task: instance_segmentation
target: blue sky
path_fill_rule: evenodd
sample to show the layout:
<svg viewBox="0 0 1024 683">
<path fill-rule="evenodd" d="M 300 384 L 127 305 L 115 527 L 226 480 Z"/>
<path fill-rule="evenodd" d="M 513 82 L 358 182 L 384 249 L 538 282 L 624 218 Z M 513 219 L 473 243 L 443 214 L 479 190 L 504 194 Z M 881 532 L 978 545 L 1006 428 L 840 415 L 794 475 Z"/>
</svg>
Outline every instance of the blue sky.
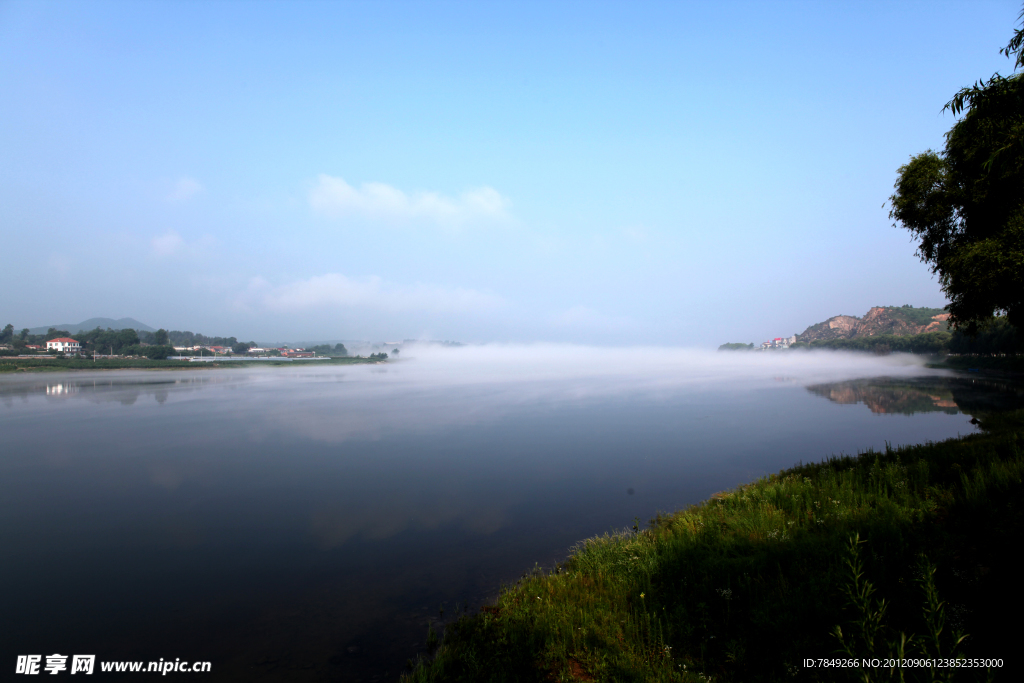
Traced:
<svg viewBox="0 0 1024 683">
<path fill-rule="evenodd" d="M 486 341 L 709 345 L 792 334 L 835 314 L 861 315 L 872 305 L 943 306 L 946 300 L 905 232 L 892 227 L 885 207 L 898 167 L 919 151 L 940 147 L 953 119 L 940 108 L 958 88 L 1012 66 L 997 50 L 1008 41 L 1021 9 L 1019 2 L 973 0 L 969 2 L 619 3 L 268 2 L 0 3 L 0 323 L 27 327 L 92 318 L 132 316 L 151 325 L 260 340 L 433 338 Z"/>
</svg>

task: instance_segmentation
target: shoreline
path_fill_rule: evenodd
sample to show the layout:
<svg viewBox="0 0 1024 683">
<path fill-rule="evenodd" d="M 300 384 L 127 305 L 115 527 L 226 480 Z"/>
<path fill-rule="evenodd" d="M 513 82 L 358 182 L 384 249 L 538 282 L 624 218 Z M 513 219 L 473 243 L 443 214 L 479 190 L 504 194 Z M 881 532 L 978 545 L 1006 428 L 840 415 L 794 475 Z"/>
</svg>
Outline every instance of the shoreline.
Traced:
<svg viewBox="0 0 1024 683">
<path fill-rule="evenodd" d="M 808 659 L 980 657 L 1002 659 L 992 672 L 1009 680 L 1020 665 L 1012 659 L 1014 634 L 999 631 L 999 615 L 1024 605 L 1024 598 L 1009 594 L 1021 553 L 1017 548 L 1024 531 L 1024 410 L 981 417 L 982 432 L 947 440 L 801 464 L 713 496 L 704 502 L 619 532 L 588 539 L 572 547 L 569 559 L 548 572 L 537 568 L 501 591 L 495 603 L 427 635 L 433 656 L 418 662 L 403 679 L 408 683 L 432 681 L 596 680 L 694 681 L 859 680 L 863 669 L 816 669 L 805 664 Z M 953 670 L 906 669 L 897 676 L 943 676 Z M 953 631 L 971 634 L 957 645 Z M 910 645 L 900 645 L 900 633 L 911 637 Z"/>
<path fill-rule="evenodd" d="M 0 357 L 0 375 L 30 372 L 68 372 L 133 369 L 140 370 L 169 370 L 244 368 L 271 366 L 276 367 L 292 366 L 307 360 L 263 360 L 243 359 L 222 362 L 216 361 L 193 362 L 186 360 L 114 359 L 76 359 Z M 333 366 L 342 365 L 375 364 L 388 361 L 361 357 L 338 357 L 326 359 L 308 359 L 320 366 L 324 365 Z"/>
</svg>

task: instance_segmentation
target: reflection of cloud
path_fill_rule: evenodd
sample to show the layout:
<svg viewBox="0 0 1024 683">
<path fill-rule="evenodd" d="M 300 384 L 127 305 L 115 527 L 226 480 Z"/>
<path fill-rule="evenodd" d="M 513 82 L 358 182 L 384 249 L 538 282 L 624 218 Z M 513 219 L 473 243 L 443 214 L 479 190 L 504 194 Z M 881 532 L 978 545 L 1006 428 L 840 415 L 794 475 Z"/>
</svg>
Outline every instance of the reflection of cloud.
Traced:
<svg viewBox="0 0 1024 683">
<path fill-rule="evenodd" d="M 178 202 L 187 200 L 200 193 L 203 189 L 202 185 L 194 179 L 189 177 L 182 177 L 174 183 L 172 190 L 168 193 L 167 198 L 169 201 Z"/>
<path fill-rule="evenodd" d="M 423 220 L 447 227 L 455 227 L 474 222 L 490 222 L 507 220 L 508 200 L 491 187 L 484 187 L 464 192 L 458 197 L 448 197 L 432 192 L 418 192 L 410 195 L 392 186 L 382 183 L 364 183 L 357 189 L 341 178 L 320 174 L 317 184 L 309 193 L 310 206 L 318 213 L 333 217 L 352 215 L 394 221 L 412 221 Z"/>
<path fill-rule="evenodd" d="M 493 295 L 470 289 L 421 284 L 403 285 L 386 281 L 378 277 L 353 278 L 337 273 L 330 273 L 275 286 L 260 278 L 254 278 L 242 298 L 243 303 L 256 305 L 280 312 L 314 309 L 360 307 L 393 312 L 410 311 L 449 312 L 481 311 L 493 308 L 501 304 L 501 299 Z"/>
</svg>

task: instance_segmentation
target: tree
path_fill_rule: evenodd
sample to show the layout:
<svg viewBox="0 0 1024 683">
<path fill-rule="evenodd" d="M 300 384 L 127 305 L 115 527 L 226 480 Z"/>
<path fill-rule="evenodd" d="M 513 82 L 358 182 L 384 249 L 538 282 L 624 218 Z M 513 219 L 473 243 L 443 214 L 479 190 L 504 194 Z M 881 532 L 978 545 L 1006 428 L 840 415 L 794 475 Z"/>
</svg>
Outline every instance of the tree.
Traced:
<svg viewBox="0 0 1024 683">
<path fill-rule="evenodd" d="M 236 343 L 232 345 L 232 352 L 236 354 L 246 354 L 251 346 L 248 344 L 243 342 L 241 343 Z"/>
<path fill-rule="evenodd" d="M 945 149 L 940 153 L 929 150 L 914 157 L 900 169 L 891 203 L 890 215 L 896 226 L 908 229 L 918 241 L 918 255 L 938 275 L 943 290 L 949 299 L 950 324 L 956 329 L 972 335 L 994 315 L 1005 314 L 1008 323 L 1019 329 L 1024 328 L 1024 205 L 1024 74 L 1016 73 L 1006 78 L 997 74 L 957 93 L 943 109 L 962 116 L 946 134 Z M 999 52 L 1015 59 L 1014 71 L 1024 66 L 1024 33 L 1018 28 L 1009 44 Z"/>
<path fill-rule="evenodd" d="M 156 331 L 153 335 L 153 344 L 163 346 L 168 345 L 169 341 L 168 334 L 167 330 L 161 328 Z"/>
<path fill-rule="evenodd" d="M 7 324 L 0 333 L 0 343 L 8 343 L 13 340 L 14 333 L 14 329 L 12 324 Z"/>
<path fill-rule="evenodd" d="M 165 360 L 169 355 L 173 355 L 174 351 L 173 346 L 163 345 L 151 345 L 144 348 L 144 355 L 151 360 Z"/>
</svg>

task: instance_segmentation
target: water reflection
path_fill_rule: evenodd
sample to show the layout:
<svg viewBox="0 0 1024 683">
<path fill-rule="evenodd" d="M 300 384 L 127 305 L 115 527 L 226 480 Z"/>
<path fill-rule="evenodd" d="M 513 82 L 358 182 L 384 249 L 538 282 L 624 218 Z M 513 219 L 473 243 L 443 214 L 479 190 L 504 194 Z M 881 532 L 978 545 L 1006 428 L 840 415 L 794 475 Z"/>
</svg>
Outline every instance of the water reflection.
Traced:
<svg viewBox="0 0 1024 683">
<path fill-rule="evenodd" d="M 15 405 L 14 399 L 19 399 L 23 402 L 35 396 L 42 396 L 48 399 L 61 399 L 70 398 L 83 399 L 91 403 L 117 402 L 123 405 L 133 405 L 141 398 L 152 397 L 156 402 L 161 404 L 167 401 L 171 391 L 193 390 L 247 380 L 244 376 L 228 377 L 211 373 L 194 374 L 154 372 L 145 373 L 133 372 L 85 372 L 80 374 L 65 375 L 55 378 L 45 375 L 30 375 L 26 377 L 6 378 L 0 384 L 0 403 L 9 408 Z"/>
<path fill-rule="evenodd" d="M 560 348 L 473 351 L 381 366 L 59 374 L 0 378 L 0 434 L 0 546 L 8 553 L 0 568 L 0 659 L 26 652 L 94 652 L 110 660 L 168 656 L 214 661 L 220 679 L 283 681 L 395 678 L 406 659 L 421 651 L 427 624 L 442 603 L 479 603 L 536 562 L 549 566 L 583 538 L 684 506 L 759 475 L 842 451 L 944 438 L 975 429 L 958 412 L 990 404 L 1003 390 L 947 381 L 914 363 L 835 356 L 699 355 L 653 350 L 613 351 Z M 928 411 L 908 420 L 878 420 L 851 401 L 891 413 Z M 884 372 L 890 380 L 849 380 Z"/>
<path fill-rule="evenodd" d="M 996 379 L 982 379 L 941 376 L 928 377 L 882 378 L 860 379 L 807 386 L 809 392 L 840 404 L 862 404 L 875 414 L 892 414 L 911 415 L 916 413 L 941 412 L 952 415 L 963 413 L 971 415 L 1024 408 L 1024 391 L 1019 384 Z"/>
</svg>

